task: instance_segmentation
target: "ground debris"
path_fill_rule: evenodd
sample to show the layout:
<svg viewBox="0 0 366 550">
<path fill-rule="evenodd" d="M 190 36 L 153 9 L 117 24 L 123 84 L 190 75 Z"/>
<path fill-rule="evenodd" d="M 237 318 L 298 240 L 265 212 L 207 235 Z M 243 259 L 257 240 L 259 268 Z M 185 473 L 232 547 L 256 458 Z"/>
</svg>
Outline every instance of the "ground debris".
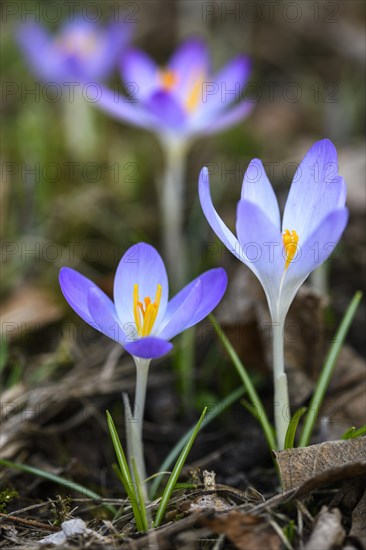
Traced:
<svg viewBox="0 0 366 550">
<path fill-rule="evenodd" d="M 231 510 L 230 512 L 216 515 L 212 518 L 205 518 L 201 520 L 202 524 L 210 528 L 211 531 L 218 534 L 225 534 L 238 550 L 264 550 L 279 550 L 281 547 L 281 539 L 267 520 L 261 517 L 245 513 L 239 510 Z"/>
<path fill-rule="evenodd" d="M 318 517 L 313 531 L 305 547 L 305 550 L 329 550 L 336 546 L 341 546 L 345 537 L 345 532 L 341 523 L 342 517 L 340 511 L 336 508 L 330 510 L 325 505 L 321 510 Z"/>
</svg>

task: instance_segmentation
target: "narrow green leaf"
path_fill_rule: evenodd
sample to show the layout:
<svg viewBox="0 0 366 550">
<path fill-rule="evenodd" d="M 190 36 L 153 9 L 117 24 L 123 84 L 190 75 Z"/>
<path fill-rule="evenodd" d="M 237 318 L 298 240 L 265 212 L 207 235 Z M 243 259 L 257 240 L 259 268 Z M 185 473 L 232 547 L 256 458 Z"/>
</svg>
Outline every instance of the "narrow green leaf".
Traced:
<svg viewBox="0 0 366 550">
<path fill-rule="evenodd" d="M 133 472 L 137 487 L 137 493 L 139 501 L 139 505 L 142 521 L 144 525 L 144 530 L 147 531 L 149 529 L 145 503 L 144 496 L 141 486 L 141 481 L 136 464 L 134 457 L 131 458 Z"/>
<path fill-rule="evenodd" d="M 112 418 L 108 410 L 106 412 L 108 425 L 118 463 L 121 477 L 125 491 L 130 502 L 135 519 L 137 528 L 141 532 L 146 530 L 143 521 L 141 512 L 138 501 L 138 497 L 127 462 L 119 437 Z"/>
<path fill-rule="evenodd" d="M 23 472 L 28 473 L 55 483 L 62 486 L 66 487 L 92 499 L 99 500 L 103 498 L 100 495 L 83 486 L 79 484 L 63 478 L 54 474 L 48 472 L 28 465 L 18 463 L 3 459 L 0 459 L 0 465 L 10 468 L 14 468 Z M 103 505 L 111 511 L 114 515 L 116 512 L 115 508 L 109 505 Z"/>
<path fill-rule="evenodd" d="M 362 291 L 357 291 L 354 296 L 347 309 L 336 333 L 334 342 L 330 348 L 326 358 L 308 409 L 299 443 L 300 448 L 308 445 L 310 440 L 315 423 L 327 389 L 336 364 L 337 359 L 362 297 Z"/>
<path fill-rule="evenodd" d="M 259 409 L 260 413 L 257 417 L 261 425 L 269 447 L 271 452 L 276 449 L 276 445 L 273 429 L 269 421 L 262 403 L 248 374 L 243 364 L 240 360 L 236 352 L 227 338 L 222 333 L 222 331 L 215 317 L 211 314 L 209 317 L 214 328 L 232 361 L 241 379 L 252 404 L 254 408 Z"/>
<path fill-rule="evenodd" d="M 2 341 L 0 341 L 0 373 L 2 372 L 5 367 L 8 360 L 9 353 L 8 352 L 8 346 L 6 341 L 4 340 Z"/>
<path fill-rule="evenodd" d="M 155 478 L 150 489 L 150 498 L 152 501 L 156 497 L 157 491 L 164 475 L 171 472 L 167 472 L 176 459 L 186 443 L 188 441 L 195 429 L 195 424 L 176 444 L 167 456 L 159 468 L 159 472 L 149 479 Z M 208 414 L 205 420 L 204 426 L 201 426 L 201 429 L 206 426 L 241 397 L 245 394 L 245 387 L 240 387 L 227 396 L 224 400 L 216 404 L 214 408 L 209 410 Z"/>
<path fill-rule="evenodd" d="M 347 439 L 351 439 L 362 436 L 366 434 L 366 425 L 363 425 L 361 428 L 357 429 L 354 427 L 352 427 L 344 433 L 341 437 L 341 439 L 345 440 Z"/>
<path fill-rule="evenodd" d="M 241 399 L 241 403 L 250 414 L 257 420 L 259 419 L 258 409 L 249 403 L 247 400 L 243 399 L 242 401 Z"/>
<path fill-rule="evenodd" d="M 301 407 L 301 408 L 297 410 L 294 414 L 291 419 L 286 433 L 284 445 L 284 449 L 289 449 L 294 447 L 295 437 L 299 421 L 306 411 L 306 407 Z"/>
<path fill-rule="evenodd" d="M 178 478 L 184 465 L 191 448 L 198 433 L 207 411 L 207 407 L 205 407 L 197 424 L 195 428 L 179 457 L 170 476 L 167 484 L 164 490 L 156 515 L 154 523 L 154 527 L 158 527 L 162 521 L 168 502 L 176 484 Z"/>
</svg>

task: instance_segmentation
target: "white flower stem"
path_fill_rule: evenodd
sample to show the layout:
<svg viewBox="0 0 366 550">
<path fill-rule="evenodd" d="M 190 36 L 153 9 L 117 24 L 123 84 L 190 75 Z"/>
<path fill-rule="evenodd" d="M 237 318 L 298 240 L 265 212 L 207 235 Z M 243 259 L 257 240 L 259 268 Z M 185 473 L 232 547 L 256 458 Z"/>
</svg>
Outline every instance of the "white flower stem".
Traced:
<svg viewBox="0 0 366 550">
<path fill-rule="evenodd" d="M 278 450 L 283 450 L 287 430 L 290 420 L 290 413 L 288 389 L 287 378 L 284 367 L 284 337 L 283 333 L 284 327 L 284 320 L 277 322 L 273 322 L 272 326 L 273 328 L 273 361 L 274 383 L 274 414 L 277 442 Z"/>
<path fill-rule="evenodd" d="M 138 358 L 133 356 L 136 366 L 136 379 L 135 400 L 134 407 L 132 412 L 128 402 L 128 398 L 124 396 L 126 426 L 127 448 L 128 460 L 131 471 L 133 471 L 131 458 L 134 457 L 139 477 L 142 483 L 142 491 L 147 501 L 147 492 L 146 483 L 143 483 L 147 476 L 144 457 L 143 442 L 143 422 L 147 383 L 149 367 L 151 360 Z"/>
<path fill-rule="evenodd" d="M 182 286 L 185 280 L 186 262 L 186 242 L 183 229 L 184 219 L 184 182 L 186 163 L 186 155 L 188 144 L 186 141 L 170 139 L 161 139 L 164 155 L 165 169 L 161 180 L 158 184 L 158 192 L 161 215 L 163 249 L 174 291 Z"/>
</svg>

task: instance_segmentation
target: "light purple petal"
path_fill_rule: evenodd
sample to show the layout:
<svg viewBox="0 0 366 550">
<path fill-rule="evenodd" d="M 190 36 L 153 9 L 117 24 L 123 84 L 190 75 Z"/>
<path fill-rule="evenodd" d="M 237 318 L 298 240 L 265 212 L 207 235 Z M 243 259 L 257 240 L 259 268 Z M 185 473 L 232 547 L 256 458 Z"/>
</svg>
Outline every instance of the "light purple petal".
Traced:
<svg viewBox="0 0 366 550">
<path fill-rule="evenodd" d="M 202 320 L 214 310 L 221 300 L 227 288 L 227 274 L 223 268 L 215 268 L 205 272 L 198 277 L 202 285 L 202 295 L 200 303 L 192 318 L 186 327 L 186 329 L 198 323 Z"/>
<path fill-rule="evenodd" d="M 229 250 L 239 259 L 241 259 L 239 242 L 235 236 L 225 224 L 216 211 L 213 205 L 210 193 L 209 176 L 208 170 L 206 167 L 201 170 L 199 178 L 199 196 L 202 208 L 205 216 L 212 229 Z"/>
<path fill-rule="evenodd" d="M 131 49 L 122 57 L 121 68 L 122 80 L 130 85 L 132 84 L 136 86 L 136 97 L 143 101 L 147 99 L 151 95 L 153 91 L 159 88 L 159 69 L 155 62 L 146 54 L 142 51 L 137 49 Z"/>
<path fill-rule="evenodd" d="M 240 55 L 231 61 L 226 65 L 215 75 L 209 77 L 205 83 L 204 91 L 202 99 L 202 112 L 212 115 L 225 111 L 234 102 L 239 102 L 243 97 L 243 89 L 248 79 L 251 69 L 251 62 L 249 57 Z"/>
<path fill-rule="evenodd" d="M 299 236 L 299 241 L 305 241 L 315 228 L 331 211 L 335 209 L 344 196 L 344 182 L 338 175 L 338 163 L 336 150 L 331 141 L 325 139 L 314 144 L 303 159 L 295 174 L 289 193 L 285 208 L 283 220 L 283 229 L 296 230 Z"/>
<path fill-rule="evenodd" d="M 146 296 L 154 301 L 156 294 L 158 285 L 162 286 L 162 294 L 158 314 L 151 334 L 155 334 L 158 329 L 160 323 L 164 317 L 168 300 L 168 295 L 169 291 L 167 273 L 162 259 L 154 247 L 145 243 L 139 243 L 129 248 L 121 259 L 116 272 L 114 284 L 114 297 L 117 313 L 123 328 L 129 326 L 135 322 L 133 310 L 133 299 L 134 285 L 138 283 L 139 299 L 142 303 Z"/>
<path fill-rule="evenodd" d="M 89 311 L 94 321 L 94 328 L 95 328 L 110 338 L 123 345 L 125 338 L 125 334 L 120 324 L 114 304 L 105 293 L 96 287 L 91 287 L 88 292 L 87 302 Z"/>
<path fill-rule="evenodd" d="M 174 312 L 170 317 L 166 323 L 163 321 L 164 324 L 159 331 L 159 336 L 165 340 L 169 340 L 181 332 L 187 327 L 199 305 L 202 298 L 202 285 L 200 280 L 198 279 L 190 290 L 183 299 L 180 299 L 178 304 L 176 299 L 176 306 Z"/>
<path fill-rule="evenodd" d="M 33 23 L 27 23 L 22 25 L 18 26 L 16 35 L 18 44 L 19 44 L 31 68 L 42 80 L 60 82 L 70 76 L 65 70 L 64 58 L 57 50 L 54 46 L 52 37 L 46 31 L 41 24 Z"/>
<path fill-rule="evenodd" d="M 90 280 L 73 269 L 66 267 L 60 269 L 59 277 L 59 281 L 63 295 L 69 304 L 80 317 L 90 325 L 94 326 L 94 320 L 90 313 L 88 306 L 88 294 L 91 289 L 95 289 L 99 291 L 98 287 Z"/>
<path fill-rule="evenodd" d="M 227 288 L 227 276 L 224 268 L 215 268 L 205 272 L 195 279 L 185 287 L 175 296 L 168 302 L 164 323 L 168 320 L 173 317 L 181 305 L 186 299 L 199 280 L 201 284 L 202 294 L 198 307 L 195 310 L 190 320 L 184 327 L 186 329 L 198 323 L 214 310 L 221 300 Z"/>
<path fill-rule="evenodd" d="M 135 97 L 128 98 L 109 89 L 102 86 L 100 88 L 100 98 L 95 103 L 95 105 L 112 116 L 123 121 L 134 125 L 140 127 L 151 129 L 155 127 L 157 122 L 155 117 L 153 117 Z"/>
<path fill-rule="evenodd" d="M 244 118 L 246 118 L 254 107 L 255 103 L 245 100 L 238 104 L 231 106 L 225 111 L 213 117 L 209 114 L 202 113 L 204 115 L 191 122 L 190 129 L 192 134 L 201 135 L 208 135 L 216 133 L 232 126 L 238 125 Z"/>
<path fill-rule="evenodd" d="M 97 40 L 97 46 L 88 56 L 80 57 L 80 69 L 83 70 L 85 77 L 89 80 L 99 80 L 107 78 L 110 74 L 117 66 L 121 55 L 124 49 L 131 38 L 133 27 L 131 24 L 116 22 L 112 22 L 105 29 L 99 26 L 94 24 L 95 39 Z M 93 23 L 90 30 L 93 31 Z"/>
<path fill-rule="evenodd" d="M 173 347 L 171 343 L 156 337 L 148 336 L 133 342 L 124 344 L 124 347 L 132 356 L 148 359 L 158 358 L 168 353 Z"/>
<path fill-rule="evenodd" d="M 65 81 L 74 80 L 81 82 L 105 78 L 115 66 L 117 58 L 131 34 L 130 29 L 125 25 L 113 23 L 105 30 L 98 24 L 80 17 L 64 25 L 55 36 L 49 35 L 42 25 L 34 23 L 26 24 L 18 28 L 17 38 L 32 68 L 43 80 L 61 83 Z"/>
<path fill-rule="evenodd" d="M 145 107 L 158 121 L 155 126 L 157 130 L 164 129 L 179 130 L 183 128 L 187 118 L 186 112 L 170 92 L 162 91 L 157 91 L 145 102 Z"/>
<path fill-rule="evenodd" d="M 343 178 L 340 177 L 340 190 L 339 197 L 337 205 L 337 208 L 341 208 L 345 206 L 346 198 L 347 194 L 347 190 L 346 185 L 343 179 Z"/>
<path fill-rule="evenodd" d="M 348 220 L 348 211 L 345 207 L 332 212 L 323 220 L 319 226 L 301 247 L 289 266 L 280 289 L 279 311 L 278 320 L 284 319 L 291 304 L 299 288 L 311 272 L 318 267 L 327 259 L 334 249 L 339 240 Z"/>
<path fill-rule="evenodd" d="M 348 208 L 342 208 L 333 211 L 327 216 L 300 247 L 298 257 L 296 261 L 292 261 L 288 268 L 285 282 L 286 286 L 291 280 L 298 279 L 306 276 L 321 265 L 329 256 L 333 251 L 339 240 L 346 226 L 348 219 Z"/>
<path fill-rule="evenodd" d="M 278 301 L 280 281 L 284 271 L 285 263 L 282 236 L 278 227 L 276 227 L 270 218 L 256 204 L 246 201 L 241 200 L 238 204 L 237 211 L 237 233 L 241 248 L 241 261 L 251 269 L 256 275 L 264 288 L 271 312 Z"/>
<path fill-rule="evenodd" d="M 167 68 L 175 74 L 177 82 L 174 88 L 174 94 L 181 99 L 183 103 L 196 83 L 197 79 L 204 80 L 210 69 L 210 63 L 208 49 L 204 41 L 198 38 L 191 38 L 182 43 L 180 47 L 175 51 L 168 64 Z"/>
<path fill-rule="evenodd" d="M 255 204 L 264 211 L 276 227 L 280 230 L 280 213 L 278 203 L 272 186 L 267 176 L 262 162 L 258 159 L 253 159 L 250 163 L 245 173 L 242 186 L 241 197 L 242 200 L 246 200 Z"/>
</svg>

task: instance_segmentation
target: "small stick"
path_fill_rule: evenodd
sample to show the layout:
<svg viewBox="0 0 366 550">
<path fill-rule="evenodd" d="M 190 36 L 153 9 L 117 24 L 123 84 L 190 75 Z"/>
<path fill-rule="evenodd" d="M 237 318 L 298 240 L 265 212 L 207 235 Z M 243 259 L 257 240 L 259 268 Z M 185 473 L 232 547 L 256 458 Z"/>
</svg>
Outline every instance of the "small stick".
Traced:
<svg viewBox="0 0 366 550">
<path fill-rule="evenodd" d="M 60 529 L 57 527 L 49 525 L 39 522 L 35 520 L 29 520 L 15 516 L 9 515 L 8 514 L 0 513 L 0 521 L 1 523 L 1 518 L 5 518 L 10 521 L 16 522 L 29 527 L 33 527 L 37 528 L 54 532 L 58 532 Z"/>
</svg>

